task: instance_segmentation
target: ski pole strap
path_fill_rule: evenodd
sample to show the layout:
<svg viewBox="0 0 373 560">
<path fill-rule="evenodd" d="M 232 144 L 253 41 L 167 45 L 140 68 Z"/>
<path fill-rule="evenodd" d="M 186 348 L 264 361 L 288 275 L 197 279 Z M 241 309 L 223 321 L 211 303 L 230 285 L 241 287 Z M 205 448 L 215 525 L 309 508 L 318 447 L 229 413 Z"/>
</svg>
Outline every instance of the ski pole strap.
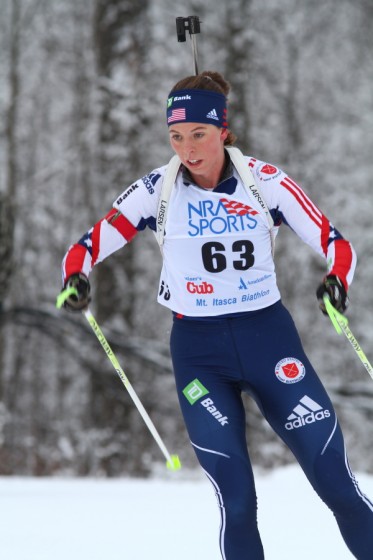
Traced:
<svg viewBox="0 0 373 560">
<path fill-rule="evenodd" d="M 344 334 L 352 346 L 365 368 L 373 380 L 373 367 L 366 356 L 357 340 L 348 326 L 348 319 L 343 315 L 337 311 L 331 303 L 329 297 L 326 293 L 323 298 L 324 304 L 330 319 L 335 329 L 338 334 Z"/>
<path fill-rule="evenodd" d="M 348 324 L 347 318 L 338 312 L 331 303 L 329 296 L 325 294 L 323 298 L 324 303 L 326 310 L 333 325 L 336 331 L 339 335 L 343 332 L 340 324 Z"/>
<path fill-rule="evenodd" d="M 72 287 L 70 287 L 60 292 L 62 293 L 60 293 L 57 297 L 56 302 L 56 306 L 58 309 L 62 308 L 65 302 L 71 295 L 75 295 L 78 296 L 78 292 L 76 288 Z"/>
</svg>

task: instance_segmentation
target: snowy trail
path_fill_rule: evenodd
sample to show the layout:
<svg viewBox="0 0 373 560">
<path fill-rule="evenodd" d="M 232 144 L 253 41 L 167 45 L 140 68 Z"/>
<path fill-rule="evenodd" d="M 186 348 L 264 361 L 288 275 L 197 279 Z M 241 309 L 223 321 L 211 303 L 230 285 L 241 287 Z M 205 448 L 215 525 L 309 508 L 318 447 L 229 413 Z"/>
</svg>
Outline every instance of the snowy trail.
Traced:
<svg viewBox="0 0 373 560">
<path fill-rule="evenodd" d="M 165 480 L 99 479 L 66 479 L 0 478 L 0 538 L 1 558 L 9 560 L 164 560 L 176 558 L 180 560 L 221 560 L 217 543 L 219 520 L 215 497 L 208 481 L 203 478 L 188 479 L 180 472 Z M 345 549 L 332 516 L 311 489 L 297 465 L 275 470 L 271 475 L 257 475 L 260 527 L 266 553 L 266 560 L 324 560 L 328 559 L 351 560 L 353 556 Z M 373 497 L 373 476 L 360 475 L 358 479 L 363 491 Z"/>
</svg>

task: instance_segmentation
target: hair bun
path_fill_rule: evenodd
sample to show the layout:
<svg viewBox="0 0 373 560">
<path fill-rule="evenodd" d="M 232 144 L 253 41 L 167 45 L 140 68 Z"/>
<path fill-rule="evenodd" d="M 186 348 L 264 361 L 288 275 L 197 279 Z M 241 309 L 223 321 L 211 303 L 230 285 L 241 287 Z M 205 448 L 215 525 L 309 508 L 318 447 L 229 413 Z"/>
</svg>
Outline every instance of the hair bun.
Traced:
<svg viewBox="0 0 373 560">
<path fill-rule="evenodd" d="M 214 71 L 203 71 L 200 75 L 205 78 L 211 80 L 217 84 L 224 94 L 227 97 L 230 91 L 230 85 L 228 81 L 223 77 L 223 75 L 218 72 Z"/>
</svg>

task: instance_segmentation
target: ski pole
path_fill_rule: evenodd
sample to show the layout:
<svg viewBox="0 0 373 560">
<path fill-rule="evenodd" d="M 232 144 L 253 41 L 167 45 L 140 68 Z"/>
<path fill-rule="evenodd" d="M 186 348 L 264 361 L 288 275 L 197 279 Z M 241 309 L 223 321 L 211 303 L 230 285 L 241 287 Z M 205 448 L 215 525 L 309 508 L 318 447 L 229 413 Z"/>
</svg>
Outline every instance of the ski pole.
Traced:
<svg viewBox="0 0 373 560">
<path fill-rule="evenodd" d="M 331 321 L 336 331 L 339 335 L 344 333 L 350 343 L 369 374 L 373 378 L 373 368 L 358 342 L 353 334 L 351 330 L 348 326 L 348 319 L 343 315 L 337 311 L 331 303 L 329 297 L 326 293 L 323 298 L 324 303 L 328 314 Z"/>
<path fill-rule="evenodd" d="M 132 399 L 152 435 L 166 459 L 167 468 L 171 470 L 178 470 L 182 467 L 178 455 L 171 455 L 167 449 L 163 441 L 151 419 L 126 375 L 97 322 L 90 310 L 86 307 L 82 312 L 104 350 L 108 358 L 112 365 Z M 56 307 L 61 308 L 66 299 L 71 295 L 77 295 L 77 290 L 72 287 L 61 292 L 57 298 Z"/>
<path fill-rule="evenodd" d="M 197 47 L 196 34 L 200 33 L 200 21 L 198 16 L 190 16 L 186 17 L 176 17 L 176 25 L 177 37 L 179 42 L 186 42 L 186 30 L 188 30 L 192 41 L 192 49 L 195 75 L 198 75 L 199 72 L 198 67 L 198 54 Z"/>
</svg>

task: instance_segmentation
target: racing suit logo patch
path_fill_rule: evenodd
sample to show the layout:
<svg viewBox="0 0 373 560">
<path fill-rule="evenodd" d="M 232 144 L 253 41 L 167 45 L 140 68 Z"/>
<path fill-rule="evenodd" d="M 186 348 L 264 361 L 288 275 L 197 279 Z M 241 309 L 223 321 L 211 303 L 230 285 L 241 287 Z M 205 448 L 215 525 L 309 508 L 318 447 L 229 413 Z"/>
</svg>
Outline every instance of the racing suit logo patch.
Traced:
<svg viewBox="0 0 373 560">
<path fill-rule="evenodd" d="M 196 378 L 184 388 L 182 392 L 188 401 L 191 405 L 195 404 L 198 400 L 209 393 L 208 389 L 206 389 L 200 381 Z"/>
<path fill-rule="evenodd" d="M 275 368 L 275 372 L 277 379 L 283 383 L 287 384 L 291 384 L 296 383 L 302 380 L 306 373 L 305 367 L 301 361 L 297 359 L 292 357 L 288 357 L 281 360 L 276 364 Z"/>
<path fill-rule="evenodd" d="M 301 428 L 329 418 L 332 416 L 328 409 L 324 409 L 322 406 L 306 395 L 304 397 L 300 399 L 299 403 L 294 407 L 292 413 L 288 417 L 285 426 L 286 430 L 291 430 Z"/>
</svg>

